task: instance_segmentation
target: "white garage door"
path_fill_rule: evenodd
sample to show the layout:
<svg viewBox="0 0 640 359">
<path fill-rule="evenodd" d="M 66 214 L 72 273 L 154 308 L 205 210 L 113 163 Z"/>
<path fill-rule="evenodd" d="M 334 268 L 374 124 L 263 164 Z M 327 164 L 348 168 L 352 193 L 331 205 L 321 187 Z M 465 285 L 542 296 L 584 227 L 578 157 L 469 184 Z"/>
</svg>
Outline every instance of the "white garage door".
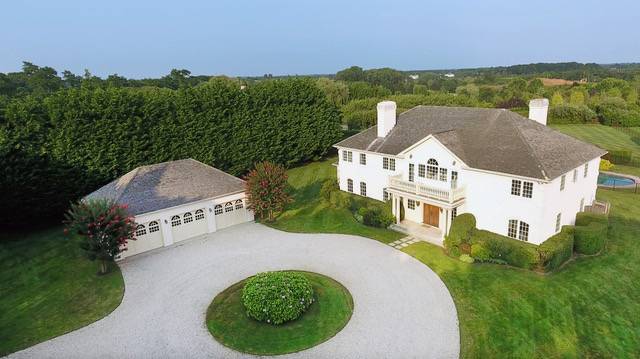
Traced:
<svg viewBox="0 0 640 359">
<path fill-rule="evenodd" d="M 160 229 L 160 220 L 155 220 L 143 224 L 139 224 L 136 228 L 135 234 L 136 240 L 129 241 L 127 245 L 127 251 L 125 251 L 124 256 L 127 257 L 164 246 L 162 232 Z"/>
<path fill-rule="evenodd" d="M 207 224 L 204 209 L 199 209 L 193 212 L 186 212 L 182 214 L 173 216 L 171 219 L 172 233 L 174 242 L 177 242 L 203 234 L 207 233 Z"/>
<path fill-rule="evenodd" d="M 216 222 L 216 228 L 219 229 L 225 228 L 233 225 L 245 222 L 247 217 L 246 210 L 243 200 L 239 199 L 239 200 L 234 201 L 216 205 L 214 209 L 214 213 Z"/>
</svg>

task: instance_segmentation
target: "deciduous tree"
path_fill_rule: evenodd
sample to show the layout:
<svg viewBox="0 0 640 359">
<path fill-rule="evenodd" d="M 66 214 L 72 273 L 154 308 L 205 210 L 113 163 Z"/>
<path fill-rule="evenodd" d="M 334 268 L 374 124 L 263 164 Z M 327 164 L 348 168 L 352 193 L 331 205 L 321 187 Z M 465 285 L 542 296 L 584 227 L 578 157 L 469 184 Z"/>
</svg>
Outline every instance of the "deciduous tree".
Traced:
<svg viewBox="0 0 640 359">
<path fill-rule="evenodd" d="M 255 165 L 254 169 L 250 171 L 246 178 L 246 189 L 248 208 L 262 218 L 266 217 L 268 221 L 273 221 L 276 213 L 282 210 L 286 204 L 293 201 L 287 190 L 288 188 L 286 169 L 282 166 L 268 162 L 262 162 Z"/>
</svg>

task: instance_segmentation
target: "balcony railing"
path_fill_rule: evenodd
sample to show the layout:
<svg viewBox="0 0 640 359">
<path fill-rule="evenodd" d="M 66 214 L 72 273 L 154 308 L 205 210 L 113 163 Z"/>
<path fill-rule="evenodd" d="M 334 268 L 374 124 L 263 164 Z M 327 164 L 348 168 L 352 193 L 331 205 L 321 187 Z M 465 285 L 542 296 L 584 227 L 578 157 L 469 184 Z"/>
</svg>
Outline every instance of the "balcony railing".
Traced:
<svg viewBox="0 0 640 359">
<path fill-rule="evenodd" d="M 465 191 L 464 187 L 460 187 L 449 189 L 443 189 L 430 186 L 420 183 L 405 181 L 401 179 L 401 175 L 389 177 L 389 188 L 396 189 L 405 192 L 449 203 L 453 203 L 461 199 L 465 198 Z"/>
</svg>

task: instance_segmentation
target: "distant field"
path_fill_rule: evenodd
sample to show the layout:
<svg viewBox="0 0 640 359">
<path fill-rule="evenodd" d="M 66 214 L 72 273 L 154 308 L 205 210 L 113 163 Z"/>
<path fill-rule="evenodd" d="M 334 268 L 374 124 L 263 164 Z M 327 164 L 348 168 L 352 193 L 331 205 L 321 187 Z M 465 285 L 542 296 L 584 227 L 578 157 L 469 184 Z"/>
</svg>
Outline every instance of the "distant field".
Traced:
<svg viewBox="0 0 640 359">
<path fill-rule="evenodd" d="M 544 86 L 555 86 L 572 85 L 575 83 L 586 83 L 586 81 L 575 81 L 562 79 L 554 78 L 539 78 L 543 83 Z"/>
<path fill-rule="evenodd" d="M 634 153 L 635 157 L 640 157 L 640 146 L 631 140 L 629 133 L 622 130 L 607 126 L 594 124 L 590 125 L 552 125 L 550 126 L 568 135 L 594 144 L 606 150 L 630 150 Z M 640 131 L 640 128 L 634 128 L 630 131 Z"/>
</svg>

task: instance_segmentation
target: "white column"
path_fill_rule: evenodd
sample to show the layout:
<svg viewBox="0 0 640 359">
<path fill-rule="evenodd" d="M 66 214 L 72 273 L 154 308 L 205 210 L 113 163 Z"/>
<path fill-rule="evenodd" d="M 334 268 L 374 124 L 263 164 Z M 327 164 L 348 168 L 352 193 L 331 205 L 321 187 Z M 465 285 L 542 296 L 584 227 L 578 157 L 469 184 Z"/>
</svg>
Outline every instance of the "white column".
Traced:
<svg viewBox="0 0 640 359">
<path fill-rule="evenodd" d="M 164 244 L 164 246 L 168 246 L 173 244 L 174 243 L 171 226 L 171 220 L 170 216 L 162 216 L 160 220 L 160 227 L 162 232 Z"/>
<path fill-rule="evenodd" d="M 205 209 L 206 215 L 205 213 L 205 218 L 207 222 L 207 229 L 208 233 L 211 233 L 216 231 L 217 230 L 215 217 L 213 210 L 213 204 L 208 204 Z"/>
</svg>

